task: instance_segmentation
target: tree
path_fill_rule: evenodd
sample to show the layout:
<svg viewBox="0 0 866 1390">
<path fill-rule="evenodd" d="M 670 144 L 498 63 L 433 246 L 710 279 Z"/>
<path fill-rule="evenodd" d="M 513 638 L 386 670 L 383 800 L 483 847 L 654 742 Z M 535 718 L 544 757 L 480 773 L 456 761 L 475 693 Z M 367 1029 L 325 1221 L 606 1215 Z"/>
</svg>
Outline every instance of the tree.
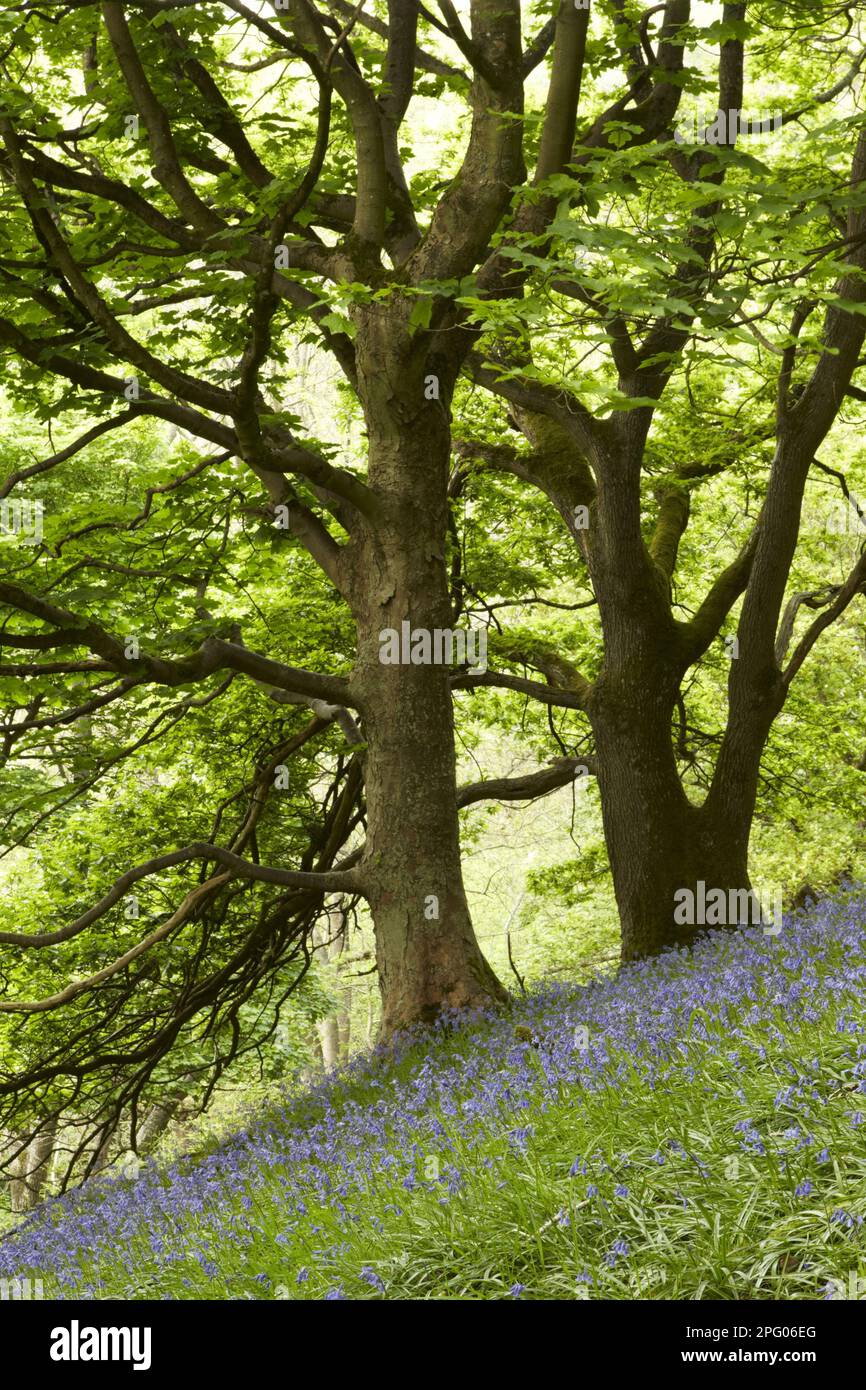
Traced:
<svg viewBox="0 0 866 1390">
<path fill-rule="evenodd" d="M 461 876 L 458 808 L 480 798 L 537 796 L 596 763 L 573 752 L 532 777 L 457 789 L 452 691 L 500 688 L 589 719 L 627 957 L 689 938 L 673 919 L 674 893 L 702 879 L 718 888 L 748 887 L 746 851 L 763 745 L 793 677 L 823 629 L 862 587 L 860 566 L 836 589 L 782 671 L 788 632 L 805 599 L 780 622 L 806 478 L 848 387 L 862 347 L 864 139 L 856 113 L 839 121 L 811 185 L 782 192 L 752 243 L 726 206 L 732 181 L 743 209 L 760 196 L 772 171 L 737 147 L 739 121 L 684 143 L 674 133 L 683 93 L 707 90 L 696 52 L 703 39 L 720 47 L 714 99 L 722 112 L 741 111 L 748 6 L 729 3 L 701 29 L 684 0 L 644 9 L 609 0 L 590 33 L 590 11 L 565 0 L 530 33 L 534 9 L 515 0 L 470 0 L 467 27 L 451 0 L 434 11 L 408 0 L 370 7 L 286 0 L 268 17 L 236 0 L 212 4 L 71 0 L 50 17 L 28 2 L 4 11 L 4 308 L 0 326 L 20 397 L 50 419 L 83 413 L 94 424 L 6 485 L 43 478 L 117 431 L 156 419 L 220 452 L 191 461 L 169 486 L 219 512 L 229 546 L 243 517 L 263 522 L 254 557 L 268 572 L 295 573 L 299 548 L 318 566 L 317 604 L 334 594 L 354 625 L 354 650 L 315 667 L 284 662 L 264 625 L 241 632 L 228 602 L 203 603 L 215 571 L 195 575 L 196 621 L 173 619 L 130 646 L 104 594 L 76 593 L 55 552 L 0 584 L 11 623 L 3 644 L 56 658 L 7 666 L 8 679 L 86 682 L 86 698 L 47 718 L 60 728 L 150 688 L 207 701 L 242 676 L 286 703 L 307 702 L 316 718 L 289 739 L 292 756 L 321 734 L 346 744 L 306 869 L 264 865 L 246 831 L 229 846 L 200 838 L 149 857 L 62 931 L 68 941 L 112 910 L 134 882 L 200 861 L 205 874 L 168 923 L 197 920 L 249 882 L 294 894 L 291 940 L 300 941 L 332 892 L 367 899 L 374 920 L 384 1032 L 504 996 L 474 937 Z M 431 657 L 430 639 L 458 622 L 463 591 L 452 504 L 479 461 L 540 490 L 555 506 L 589 575 L 603 643 L 595 676 L 546 643 L 506 632 L 495 642 L 500 670 L 451 669 Z M 737 466 L 748 444 L 732 427 L 712 458 L 658 468 L 655 435 L 668 387 L 705 335 L 720 343 L 746 317 L 759 282 L 768 301 L 753 317 L 790 312 L 782 335 L 775 451 L 759 523 L 686 620 L 675 613 L 675 570 L 695 491 Z M 684 676 L 706 653 L 741 598 L 738 659 L 730 667 L 730 715 L 706 800 L 691 800 L 675 733 Z M 314 338 L 334 359 L 365 435 L 364 459 L 335 461 L 333 446 L 305 434 L 285 398 L 292 345 Z M 423 169 L 408 172 L 407 115 L 413 97 L 432 97 L 454 118 Z M 507 425 L 530 446 L 515 447 L 461 429 L 477 390 L 508 403 Z M 849 39 L 834 7 L 753 5 L 758 32 L 794 9 L 809 38 Z M 555 360 L 564 304 L 594 354 L 591 393 Z M 789 251 L 760 282 L 754 278 L 781 219 L 799 216 Z M 662 229 L 667 238 L 635 306 L 628 279 Z M 384 640 L 409 624 L 416 659 L 384 660 Z M 582 273 L 572 254 L 582 238 L 610 261 L 604 274 Z M 13 743 L 46 718 L 28 705 L 8 726 Z M 812 109 L 857 81 L 859 53 Z M 819 251 L 804 255 L 810 216 L 829 227 Z M 60 92 L 74 55 L 82 83 L 70 102 Z M 460 414 L 459 469 L 452 469 L 452 415 Z M 261 800 L 276 761 L 270 757 L 254 779 Z M 630 239 L 624 225 L 636 208 L 641 232 Z M 543 70 L 546 92 L 538 105 L 531 84 Z M 363 823 L 364 846 L 340 852 Z M 593 114 L 577 118 L 586 87 Z M 823 342 L 810 330 L 823 311 Z M 508 670 L 523 663 L 542 681 Z"/>
<path fill-rule="evenodd" d="M 696 38 L 687 3 L 662 5 L 655 46 L 648 40 L 648 10 L 632 37 L 630 99 L 582 134 L 554 221 L 542 214 L 543 200 L 515 219 L 506 248 L 518 267 L 495 313 L 476 301 L 475 314 L 488 328 L 485 356 L 474 354 L 474 380 L 510 404 L 509 425 L 523 437 L 523 448 L 469 432 L 459 443 L 469 477 L 477 467 L 511 473 L 546 496 L 568 528 L 598 606 L 598 643 L 584 642 L 597 669 L 590 679 L 557 643 L 503 633 L 499 653 L 544 675 L 548 689 L 524 690 L 552 704 L 581 708 L 592 729 L 608 851 L 621 920 L 625 960 L 691 941 L 697 923 L 677 919 L 679 895 L 705 886 L 737 895 L 735 915 L 716 919 L 725 926 L 752 919 L 747 849 L 768 733 L 815 642 L 865 588 L 866 558 L 859 554 L 846 578 L 787 593 L 810 469 L 834 473 L 816 458 L 847 397 L 864 398 L 851 379 L 861 362 L 866 307 L 866 131 L 854 103 L 828 127 L 822 109 L 857 81 L 866 52 L 855 44 L 852 62 L 834 57 L 828 88 L 817 96 L 798 63 L 805 100 L 769 121 L 744 115 L 744 69 L 747 44 L 769 20 L 789 21 L 802 39 L 829 44 L 837 19 L 843 41 L 848 19 L 829 7 L 724 4 L 713 18 L 711 38 L 718 44 L 716 113 L 692 139 L 673 128 L 687 74 L 683 59 Z M 733 473 L 741 495 L 759 491 L 761 507 L 738 552 L 699 589 L 678 563 L 695 499 L 714 479 Z M 711 776 L 702 792 L 694 777 L 683 689 L 732 618 L 727 712 Z M 798 144 L 777 150 L 775 168 L 737 147 L 773 127 L 787 129 L 805 116 L 818 117 Z M 763 351 L 719 369 L 718 351 L 752 333 Z M 728 415 L 708 408 L 710 391 L 731 392 L 737 402 Z M 569 342 L 576 334 L 590 362 L 577 370 L 569 365 Z M 689 392 L 688 404 L 659 410 L 680 380 Z M 501 684 L 501 675 L 468 675 L 462 685 Z M 747 374 L 756 385 L 748 408 L 737 390 Z M 612 6 L 617 23 L 627 28 L 623 6 Z M 807 608 L 820 614 L 803 627 Z"/>
<path fill-rule="evenodd" d="M 51 407 L 87 408 L 101 417 L 62 457 L 143 415 L 164 419 L 244 461 L 261 485 L 267 515 L 306 548 L 353 612 L 358 650 L 350 679 L 294 668 L 245 647 L 236 635 L 209 635 L 194 653 L 163 657 L 125 645 L 102 624 L 16 584 L 3 584 L 2 602 L 42 624 L 38 649 L 86 647 L 116 679 L 108 699 L 147 683 L 171 687 L 210 680 L 217 672 L 240 672 L 294 698 L 320 702 L 324 718 L 352 709 L 364 718 L 367 842 L 362 864 L 315 871 L 265 870 L 204 844 L 178 851 L 182 859 L 220 858 L 223 872 L 196 893 L 214 893 L 238 873 L 302 889 L 365 893 L 375 920 L 386 1029 L 502 993 L 474 942 L 460 872 L 449 672 L 442 667 L 381 663 L 379 630 L 411 613 L 416 628 L 446 628 L 449 615 L 445 546 L 449 457 L 447 407 L 460 359 L 414 333 L 415 282 L 468 262 L 508 204 L 521 136 L 500 114 L 519 93 L 520 39 L 516 5 L 503 28 L 493 4 L 478 6 L 479 43 L 508 66 L 504 88 L 477 83 L 475 127 L 464 169 L 425 238 L 409 209 L 396 146 L 416 60 L 413 7 L 391 24 L 387 75 L 378 99 L 342 36 L 309 4 L 299 3 L 269 22 L 245 7 L 71 5 L 33 39 L 35 11 L 7 13 L 11 91 L 3 117 L 8 206 L 17 244 L 10 268 L 14 301 L 26 293 L 38 312 L 2 318 L 2 342 L 20 359 L 72 386 Z M 273 324 L 281 311 L 315 325 L 358 395 L 369 432 L 367 478 L 330 463 L 326 452 L 296 440 L 291 414 L 268 403 L 261 377 L 281 361 Z M 282 89 L 296 103 L 306 69 L 319 87 L 319 112 L 310 149 L 277 150 L 277 168 L 268 168 L 213 75 L 230 80 L 218 31 L 227 18 L 241 37 L 251 26 L 265 47 L 256 61 L 286 60 Z M 84 92 L 71 106 L 99 113 L 69 131 L 24 71 L 35 43 L 56 76 L 73 52 L 85 53 Z M 161 310 L 192 301 L 244 307 L 178 342 L 158 323 Z M 352 197 L 325 194 L 319 184 L 341 178 L 346 137 L 352 135 L 358 169 Z M 306 279 L 357 289 L 345 326 Z M 385 251 L 400 261 L 426 247 L 412 278 L 384 269 Z M 139 312 L 154 316 L 151 349 L 124 322 Z M 480 219 L 452 237 L 469 199 Z M 315 232 L 315 222 L 341 230 L 334 247 Z M 228 364 L 195 372 L 200 355 Z M 119 417 L 104 410 L 117 399 L 130 402 Z M 503 165 L 491 178 L 486 161 L 501 154 Z M 166 856 L 156 856 L 146 871 L 168 867 Z M 26 674 L 45 675 L 46 667 L 34 662 Z M 68 656 L 51 673 L 76 667 Z"/>
</svg>

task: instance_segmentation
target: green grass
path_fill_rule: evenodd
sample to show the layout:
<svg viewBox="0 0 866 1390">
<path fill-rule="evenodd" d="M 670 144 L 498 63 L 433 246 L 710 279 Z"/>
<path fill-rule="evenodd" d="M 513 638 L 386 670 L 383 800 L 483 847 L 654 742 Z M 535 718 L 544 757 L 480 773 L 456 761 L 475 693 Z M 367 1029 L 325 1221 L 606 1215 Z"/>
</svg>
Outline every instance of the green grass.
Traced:
<svg viewBox="0 0 866 1390">
<path fill-rule="evenodd" d="M 816 1299 L 849 1295 L 851 1277 L 865 1280 L 866 1128 L 859 1110 L 866 1060 L 863 984 L 866 973 L 866 904 L 853 897 L 821 908 L 774 939 L 755 930 L 705 941 L 692 956 L 665 957 L 587 989 L 563 988 L 529 998 L 504 1015 L 468 1020 L 462 1028 L 405 1045 L 392 1059 L 367 1059 L 202 1160 L 149 1171 L 137 1182 L 101 1183 L 44 1208 L 17 1239 L 0 1241 L 0 1274 L 42 1276 L 48 1296 L 236 1298 Z M 575 1028 L 588 1027 L 589 1049 L 575 1048 Z"/>
</svg>

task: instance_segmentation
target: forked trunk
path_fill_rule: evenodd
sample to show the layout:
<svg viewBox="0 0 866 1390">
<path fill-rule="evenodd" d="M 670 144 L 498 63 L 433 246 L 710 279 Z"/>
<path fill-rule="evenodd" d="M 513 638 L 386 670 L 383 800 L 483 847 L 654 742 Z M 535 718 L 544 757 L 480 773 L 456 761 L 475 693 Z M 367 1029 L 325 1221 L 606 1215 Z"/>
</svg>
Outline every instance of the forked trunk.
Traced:
<svg viewBox="0 0 866 1390">
<path fill-rule="evenodd" d="M 761 921 L 758 900 L 752 895 L 748 869 L 748 847 L 751 807 L 740 806 L 735 817 L 723 822 L 709 806 L 693 805 L 683 789 L 671 740 L 671 707 L 646 687 L 637 701 L 596 710 L 594 719 L 603 823 L 621 925 L 621 957 L 623 961 L 654 955 L 669 947 L 689 946 L 699 932 Z"/>
</svg>

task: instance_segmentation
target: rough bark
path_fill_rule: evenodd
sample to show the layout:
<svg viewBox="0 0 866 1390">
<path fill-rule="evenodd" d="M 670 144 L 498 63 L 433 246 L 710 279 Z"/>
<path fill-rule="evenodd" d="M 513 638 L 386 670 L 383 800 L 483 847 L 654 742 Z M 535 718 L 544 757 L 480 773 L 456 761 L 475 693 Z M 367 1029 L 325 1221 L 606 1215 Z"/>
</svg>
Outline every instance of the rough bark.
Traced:
<svg viewBox="0 0 866 1390">
<path fill-rule="evenodd" d="M 425 359 L 406 328 L 408 305 L 370 310 L 358 336 L 359 384 L 367 421 L 369 448 L 368 478 L 379 499 L 378 525 L 355 544 L 357 658 L 351 684 L 364 713 L 367 842 L 361 869 L 375 930 L 384 1037 L 400 1028 L 434 1021 L 443 1009 L 485 1005 L 506 995 L 477 945 L 465 895 L 461 867 L 450 666 L 382 662 L 380 633 L 409 621 L 413 630 L 451 629 L 452 619 L 446 562 L 447 485 L 450 462 L 450 383 L 444 367 Z"/>
<path fill-rule="evenodd" d="M 397 1028 L 435 1020 L 442 1009 L 486 1004 L 505 995 L 476 943 L 463 885 L 458 826 L 451 699 L 446 671 L 432 667 L 384 667 L 378 672 L 372 666 L 363 674 L 369 689 L 378 693 L 366 725 L 368 833 L 364 870 L 375 928 L 378 971 L 383 1010 L 382 1031 L 386 1036 Z M 420 596 L 414 623 L 425 617 L 426 603 Z"/>
<path fill-rule="evenodd" d="M 750 813 L 747 807 L 738 808 L 738 816 L 726 825 L 689 800 L 682 785 L 671 738 L 673 703 L 659 678 L 648 675 L 627 699 L 601 687 L 593 716 L 603 824 L 621 925 L 621 958 L 625 961 L 655 954 L 668 947 L 691 945 L 701 925 L 678 923 L 675 914 L 678 891 L 686 890 L 698 896 L 699 881 L 708 889 L 750 891 L 747 859 Z"/>
</svg>

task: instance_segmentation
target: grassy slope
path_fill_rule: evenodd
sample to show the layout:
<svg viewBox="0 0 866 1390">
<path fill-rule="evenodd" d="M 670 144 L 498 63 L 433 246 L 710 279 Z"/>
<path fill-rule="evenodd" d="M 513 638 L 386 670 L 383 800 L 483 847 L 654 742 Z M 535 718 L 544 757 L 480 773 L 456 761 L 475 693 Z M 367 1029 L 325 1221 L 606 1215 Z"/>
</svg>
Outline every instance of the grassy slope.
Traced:
<svg viewBox="0 0 866 1390">
<path fill-rule="evenodd" d="M 707 938 L 693 952 L 628 967 L 616 979 L 533 994 L 504 1016 L 468 1019 L 424 1045 L 407 1040 L 389 1059 L 367 1058 L 202 1159 L 146 1171 L 137 1182 L 104 1181 L 46 1205 L 0 1244 L 0 1276 L 42 1277 L 47 1297 L 302 1298 L 824 1298 L 848 1289 L 851 1274 L 866 1276 L 866 1096 L 866 898 L 854 895 L 819 906 L 770 937 L 758 929 Z"/>
</svg>

